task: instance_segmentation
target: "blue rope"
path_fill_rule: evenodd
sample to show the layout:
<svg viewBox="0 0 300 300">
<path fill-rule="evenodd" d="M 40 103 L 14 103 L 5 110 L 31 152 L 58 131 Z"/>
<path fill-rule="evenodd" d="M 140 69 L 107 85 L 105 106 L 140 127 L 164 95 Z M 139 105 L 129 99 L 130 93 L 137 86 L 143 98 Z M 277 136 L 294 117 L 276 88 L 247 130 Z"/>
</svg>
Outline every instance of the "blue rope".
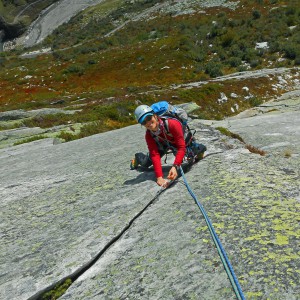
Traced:
<svg viewBox="0 0 300 300">
<path fill-rule="evenodd" d="M 191 189 L 187 181 L 182 168 L 180 165 L 181 176 L 182 175 L 185 184 L 190 194 L 193 198 L 198 206 L 201 212 L 204 217 L 209 229 L 211 235 L 215 244 L 220 257 L 222 261 L 224 267 L 232 286 L 235 293 L 237 297 L 237 299 L 245 300 L 243 293 L 237 278 L 232 267 L 224 249 L 217 235 L 209 218 L 206 213 L 205 209 L 199 201 L 194 193 Z"/>
</svg>

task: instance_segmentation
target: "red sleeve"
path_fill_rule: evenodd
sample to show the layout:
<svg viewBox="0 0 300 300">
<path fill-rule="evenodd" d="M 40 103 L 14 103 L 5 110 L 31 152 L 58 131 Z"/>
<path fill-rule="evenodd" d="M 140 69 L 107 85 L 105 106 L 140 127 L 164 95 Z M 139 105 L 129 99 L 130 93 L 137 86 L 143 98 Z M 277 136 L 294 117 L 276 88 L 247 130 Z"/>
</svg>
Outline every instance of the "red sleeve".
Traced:
<svg viewBox="0 0 300 300">
<path fill-rule="evenodd" d="M 176 147 L 177 151 L 177 153 L 173 164 L 176 165 L 181 165 L 185 155 L 186 150 L 182 126 L 180 122 L 176 120 L 170 119 L 168 120 L 169 130 L 169 131 L 172 135 L 174 139 L 174 143 Z"/>
<path fill-rule="evenodd" d="M 156 178 L 161 177 L 163 177 L 162 167 L 161 162 L 161 158 L 159 152 L 158 147 L 154 139 L 151 135 L 150 132 L 147 131 L 145 136 L 149 152 L 150 157 L 152 161 Z"/>
</svg>

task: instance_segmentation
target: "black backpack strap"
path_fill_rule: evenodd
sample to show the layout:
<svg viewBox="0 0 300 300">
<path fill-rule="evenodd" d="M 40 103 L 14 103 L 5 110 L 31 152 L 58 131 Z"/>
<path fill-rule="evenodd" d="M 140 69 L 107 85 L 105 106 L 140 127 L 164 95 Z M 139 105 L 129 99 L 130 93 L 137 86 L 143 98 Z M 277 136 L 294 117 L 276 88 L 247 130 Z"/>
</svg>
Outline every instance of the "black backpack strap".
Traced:
<svg viewBox="0 0 300 300">
<path fill-rule="evenodd" d="M 156 143 L 159 149 L 159 151 L 164 151 L 164 148 L 161 142 L 160 141 L 158 136 L 154 135 L 151 131 L 150 129 L 149 131 L 151 136 L 152 136 Z"/>
<path fill-rule="evenodd" d="M 186 145 L 187 146 L 189 146 L 194 137 L 196 131 L 195 129 L 193 134 L 192 131 L 188 125 L 189 124 L 184 124 L 178 119 L 173 117 L 169 117 L 165 118 L 161 117 L 162 120 L 164 124 L 164 128 L 165 128 L 167 134 L 169 135 L 173 135 L 171 134 L 170 134 L 168 120 L 169 118 L 174 119 L 180 122 L 182 126 L 183 133 Z M 157 142 L 159 142 L 158 139 L 157 137 Z"/>
<path fill-rule="evenodd" d="M 159 150 L 165 152 L 167 148 L 170 148 L 170 145 L 167 139 L 161 139 L 157 136 L 154 134 L 149 130 L 150 133 L 153 138 L 158 146 Z M 169 126 L 167 118 L 160 117 L 163 122 L 164 125 L 165 135 L 172 136 L 174 136 L 170 133 L 169 129 Z"/>
<path fill-rule="evenodd" d="M 166 133 L 169 134 L 170 133 L 169 128 L 168 120 L 165 118 L 161 118 L 163 122 L 164 126 L 165 130 L 166 128 Z"/>
</svg>

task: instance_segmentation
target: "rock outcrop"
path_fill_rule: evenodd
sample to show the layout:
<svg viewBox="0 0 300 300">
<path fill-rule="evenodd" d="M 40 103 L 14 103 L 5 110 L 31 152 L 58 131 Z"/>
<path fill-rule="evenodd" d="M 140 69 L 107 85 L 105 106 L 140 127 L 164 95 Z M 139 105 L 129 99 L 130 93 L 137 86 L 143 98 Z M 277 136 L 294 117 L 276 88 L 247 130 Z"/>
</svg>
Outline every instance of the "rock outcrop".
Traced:
<svg viewBox="0 0 300 300">
<path fill-rule="evenodd" d="M 0 112 L 0 128 L 11 128 L 16 126 L 19 128 L 8 129 L 0 131 L 0 149 L 2 148 L 9 147 L 22 142 L 27 139 L 35 138 L 38 136 L 43 136 L 43 138 L 51 137 L 55 137 L 59 132 L 66 131 L 70 131 L 70 126 L 66 125 L 55 126 L 50 128 L 46 128 L 34 127 L 32 128 L 24 126 L 23 123 L 25 121 L 32 118 L 42 118 L 47 115 L 74 114 L 77 110 L 67 110 L 52 108 L 42 108 L 44 109 L 39 109 L 28 111 L 22 109 L 4 112 Z M 78 127 L 80 128 L 81 124 L 73 124 L 71 128 Z M 56 138 L 55 142 L 58 140 Z"/>
<path fill-rule="evenodd" d="M 129 171 L 129 162 L 135 151 L 147 151 L 143 140 L 144 130 L 137 125 L 54 146 L 53 141 L 49 139 L 0 150 L 1 232 L 0 257 L 1 272 L 0 283 L 0 299 L 27 299 L 64 278 L 70 277 L 84 266 L 93 263 L 71 286 L 60 299 L 236 299 L 203 218 L 180 178 L 175 184 L 157 197 L 158 188 L 152 171 Z M 187 180 L 207 212 L 227 253 L 247 299 L 296 299 L 300 293 L 299 276 L 300 197 L 299 192 L 300 139 L 299 96 L 294 95 L 290 99 L 274 102 L 272 109 L 258 108 L 257 115 L 210 123 L 196 119 L 191 121 L 191 127 L 197 130 L 197 139 L 208 146 L 207 157 L 186 172 Z M 239 140 L 223 135 L 213 127 L 225 127 L 241 136 L 245 142 L 267 151 L 265 156 L 249 152 Z M 168 164 L 172 163 L 172 157 L 168 157 Z M 168 172 L 168 166 L 164 166 L 164 172 Z"/>
<path fill-rule="evenodd" d="M 19 21 L 12 23 L 7 23 L 0 15 L 0 30 L 3 30 L 4 32 L 4 33 L 1 40 L 3 39 L 8 40 L 13 39 L 19 36 L 25 32 L 27 28 L 26 27 L 22 22 L 23 21 Z"/>
</svg>

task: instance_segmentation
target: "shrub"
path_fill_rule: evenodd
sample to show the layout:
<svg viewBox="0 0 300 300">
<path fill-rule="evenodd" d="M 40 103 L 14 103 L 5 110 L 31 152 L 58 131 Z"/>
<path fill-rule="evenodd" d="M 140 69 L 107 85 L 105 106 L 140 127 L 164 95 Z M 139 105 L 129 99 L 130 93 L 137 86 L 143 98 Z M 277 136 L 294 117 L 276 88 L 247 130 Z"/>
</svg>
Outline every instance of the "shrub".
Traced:
<svg viewBox="0 0 300 300">
<path fill-rule="evenodd" d="M 224 61 L 228 58 L 228 52 L 224 50 L 224 49 L 220 47 L 221 48 L 216 47 L 214 50 L 215 53 L 217 53 L 217 58 L 218 56 L 219 60 L 223 62 Z"/>
<path fill-rule="evenodd" d="M 281 50 L 280 43 L 277 41 L 273 41 L 273 40 L 269 42 L 269 52 L 271 53 L 275 53 L 280 51 Z"/>
<path fill-rule="evenodd" d="M 230 131 L 226 128 L 222 127 L 216 127 L 217 131 L 218 130 L 223 134 L 232 138 L 233 138 L 237 139 L 243 143 L 245 143 L 242 137 L 239 135 Z"/>
<path fill-rule="evenodd" d="M 237 27 L 241 25 L 241 22 L 238 20 L 234 19 L 230 19 L 228 23 L 228 26 L 232 28 L 235 27 Z"/>
<path fill-rule="evenodd" d="M 57 135 L 57 138 L 63 139 L 66 143 L 67 142 L 74 140 L 78 138 L 78 135 L 73 134 L 68 132 L 63 131 L 61 132 Z"/>
<path fill-rule="evenodd" d="M 300 65 L 300 55 L 296 57 L 294 62 L 295 64 L 296 65 Z"/>
<path fill-rule="evenodd" d="M 257 50 L 254 49 L 254 48 L 250 48 L 246 50 L 244 54 L 243 59 L 249 63 L 252 61 L 255 61 L 253 60 L 257 59 L 258 54 Z"/>
<path fill-rule="evenodd" d="M 203 49 L 199 48 L 194 48 L 190 50 L 188 54 L 188 57 L 193 60 L 197 62 L 201 62 L 205 61 L 205 60 L 207 56 L 206 52 Z"/>
<path fill-rule="evenodd" d="M 238 66 L 237 69 L 238 72 L 243 72 L 247 71 L 247 67 L 245 66 Z"/>
<path fill-rule="evenodd" d="M 27 143 L 38 140 L 43 139 L 48 137 L 42 135 L 38 135 L 36 136 L 31 137 L 24 139 L 23 139 L 20 141 L 16 142 L 13 144 L 14 146 L 22 144 Z"/>
<path fill-rule="evenodd" d="M 80 76 L 84 74 L 84 67 L 80 65 L 74 64 L 73 64 L 69 66 L 63 71 L 64 74 L 73 73 L 78 74 Z"/>
<path fill-rule="evenodd" d="M 72 116 L 64 114 L 55 114 L 51 115 L 52 114 L 48 115 L 39 116 L 29 119 L 24 120 L 23 123 L 25 126 L 29 127 L 33 127 L 48 128 L 59 125 L 67 124 L 67 123 L 70 119 Z"/>
<path fill-rule="evenodd" d="M 293 15 L 295 14 L 297 10 L 296 9 L 295 7 L 287 7 L 285 14 L 288 16 Z"/>
<path fill-rule="evenodd" d="M 97 61 L 95 60 L 88 60 L 88 64 L 90 65 L 97 64 Z"/>
<path fill-rule="evenodd" d="M 101 42 L 98 46 L 98 50 L 102 51 L 100 50 L 106 50 L 108 47 L 109 46 L 107 42 L 106 44 L 105 40 L 104 42 Z"/>
<path fill-rule="evenodd" d="M 205 73 L 209 75 L 209 76 L 213 78 L 224 75 L 223 74 L 222 69 L 222 64 L 218 63 L 220 62 L 211 61 L 209 62 L 208 62 L 205 68 Z"/>
<path fill-rule="evenodd" d="M 237 58 L 238 58 L 242 59 L 243 55 L 243 50 L 242 52 L 239 46 L 235 44 L 236 45 L 234 45 L 230 48 L 229 55 L 230 56 Z"/>
<path fill-rule="evenodd" d="M 255 9 L 252 13 L 253 18 L 255 19 L 259 19 L 261 16 L 261 15 L 260 11 L 256 10 Z"/>
<path fill-rule="evenodd" d="M 255 68 L 259 66 L 261 63 L 262 62 L 258 59 L 253 59 L 255 60 L 251 60 L 250 63 L 251 68 Z"/>
<path fill-rule="evenodd" d="M 257 97 L 253 97 L 249 99 L 249 101 L 250 105 L 254 107 L 257 106 L 261 105 L 263 102 L 263 100 Z"/>
<path fill-rule="evenodd" d="M 282 47 L 282 51 L 283 51 L 286 58 L 294 60 L 299 54 L 300 57 L 300 47 L 295 44 L 289 43 L 288 44 L 284 44 Z"/>
<path fill-rule="evenodd" d="M 130 93 L 134 93 L 138 91 L 138 88 L 135 86 L 129 86 L 125 89 Z"/>
<path fill-rule="evenodd" d="M 54 51 L 52 54 L 54 58 L 60 60 L 65 61 L 69 61 L 74 58 L 74 55 L 70 53 L 63 51 Z"/>
<path fill-rule="evenodd" d="M 83 46 L 85 47 L 80 47 L 80 53 L 83 54 L 88 54 L 92 52 L 97 52 L 98 50 L 99 49 L 95 46 L 87 47 L 89 46 Z"/>
<path fill-rule="evenodd" d="M 297 25 L 297 17 L 293 16 L 289 16 L 286 21 L 288 27 L 289 26 L 293 26 Z"/>
<path fill-rule="evenodd" d="M 263 57 L 267 52 L 267 50 L 265 49 L 257 49 L 257 55 L 261 57 Z"/>
<path fill-rule="evenodd" d="M 227 33 L 222 36 L 221 37 L 221 43 L 223 47 L 227 47 L 231 46 L 235 39 L 235 35 L 232 31 L 228 31 Z"/>
<path fill-rule="evenodd" d="M 250 49 L 251 48 L 253 48 L 252 44 L 251 46 L 251 41 L 247 35 L 243 37 L 241 37 L 241 38 L 238 42 L 237 44 L 239 48 L 239 50 L 243 53 Z"/>
<path fill-rule="evenodd" d="M 286 149 L 283 153 L 285 158 L 290 158 L 292 155 L 292 150 L 290 149 Z"/>
<path fill-rule="evenodd" d="M 247 144 L 246 145 L 245 147 L 252 153 L 258 154 L 262 156 L 266 155 L 266 152 L 263 150 L 257 148 L 257 147 Z"/>
<path fill-rule="evenodd" d="M 241 65 L 242 61 L 239 57 L 232 57 L 228 60 L 228 64 L 232 67 L 237 67 Z"/>
<path fill-rule="evenodd" d="M 194 46 L 190 38 L 186 36 L 184 37 L 182 37 L 179 41 L 179 48 L 184 51 L 189 51 L 191 48 L 192 50 Z M 177 46 L 176 48 L 178 48 Z"/>
<path fill-rule="evenodd" d="M 80 133 L 80 137 L 84 137 L 92 135 L 103 132 L 108 129 L 104 126 L 103 122 L 97 121 L 92 123 L 84 125 L 81 129 Z"/>
<path fill-rule="evenodd" d="M 145 57 L 142 55 L 141 55 L 137 57 L 137 61 L 141 62 L 145 60 Z"/>
</svg>

